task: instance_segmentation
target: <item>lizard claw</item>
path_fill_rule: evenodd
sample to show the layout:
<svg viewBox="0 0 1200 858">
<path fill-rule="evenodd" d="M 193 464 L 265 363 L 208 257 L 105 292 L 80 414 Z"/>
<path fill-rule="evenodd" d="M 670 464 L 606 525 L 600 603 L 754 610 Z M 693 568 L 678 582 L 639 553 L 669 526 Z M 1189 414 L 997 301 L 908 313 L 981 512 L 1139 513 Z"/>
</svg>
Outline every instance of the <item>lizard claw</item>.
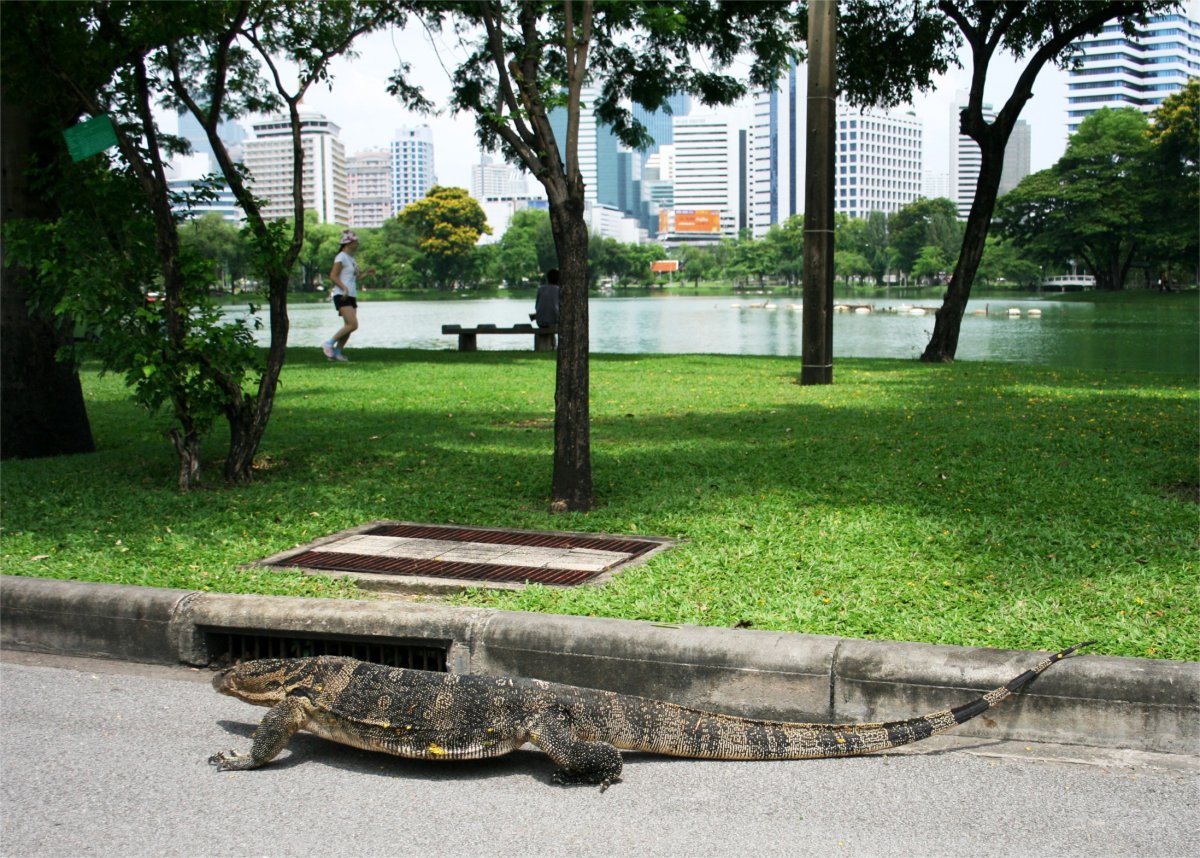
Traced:
<svg viewBox="0 0 1200 858">
<path fill-rule="evenodd" d="M 602 793 L 612 785 L 621 781 L 620 777 L 601 778 L 594 774 L 590 775 L 574 772 L 564 769 L 558 769 L 552 777 L 554 783 L 565 786 L 588 785 L 599 785 Z"/>
<path fill-rule="evenodd" d="M 217 767 L 218 771 L 225 771 L 232 767 L 234 762 L 240 755 L 235 751 L 231 750 L 216 753 L 209 757 L 207 761 L 209 764 Z"/>
</svg>

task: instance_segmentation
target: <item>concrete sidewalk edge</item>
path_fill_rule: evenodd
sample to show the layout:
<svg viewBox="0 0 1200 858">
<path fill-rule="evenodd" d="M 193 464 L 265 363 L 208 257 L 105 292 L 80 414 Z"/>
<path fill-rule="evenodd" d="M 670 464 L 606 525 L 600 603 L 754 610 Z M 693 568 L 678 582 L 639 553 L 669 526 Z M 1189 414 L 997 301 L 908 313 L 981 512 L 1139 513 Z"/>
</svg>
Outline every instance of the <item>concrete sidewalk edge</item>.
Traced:
<svg viewBox="0 0 1200 858">
<path fill-rule="evenodd" d="M 637 621 L 532 614 L 393 601 L 357 601 L 238 595 L 0 576 L 0 647 L 69 655 L 84 655 L 156 663 L 205 663 L 205 630 L 265 631 L 426 641 L 447 648 L 449 668 L 456 672 L 515 674 L 657 698 L 745 716 L 804 721 L 847 722 L 903 719 L 965 702 L 976 693 L 995 688 L 1033 666 L 1039 658 L 1032 652 L 923 644 L 870 641 L 801 634 L 657 624 Z M 1200 747 L 1200 663 L 1084 655 L 1052 668 L 1015 699 L 957 729 L 957 735 L 1000 740 L 1074 744 L 1161 753 L 1195 754 Z"/>
</svg>

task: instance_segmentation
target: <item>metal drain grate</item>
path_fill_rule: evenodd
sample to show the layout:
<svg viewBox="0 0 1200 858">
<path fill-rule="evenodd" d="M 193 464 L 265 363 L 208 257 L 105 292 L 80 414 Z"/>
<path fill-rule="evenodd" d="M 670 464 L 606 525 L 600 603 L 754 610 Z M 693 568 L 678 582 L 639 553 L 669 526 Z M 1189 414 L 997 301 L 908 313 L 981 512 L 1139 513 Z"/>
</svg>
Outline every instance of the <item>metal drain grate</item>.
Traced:
<svg viewBox="0 0 1200 858">
<path fill-rule="evenodd" d="M 550 585 L 569 586 L 582 584 L 606 570 L 574 570 L 499 564 L 443 561 L 431 559 L 361 555 L 335 552 L 309 551 L 292 557 L 287 564 L 311 569 L 397 575 L 405 575 L 474 581 L 530 582 Z"/>
<path fill-rule="evenodd" d="M 426 641 L 383 640 L 372 638 L 354 638 L 293 635 L 288 633 L 222 629 L 204 629 L 204 635 L 209 665 L 226 666 L 243 661 L 272 658 L 298 658 L 325 655 L 344 656 L 387 666 L 442 672 L 447 672 L 447 658 L 448 644 Z"/>
<path fill-rule="evenodd" d="M 448 541 L 547 548 L 573 548 L 624 553 L 636 557 L 663 546 L 663 541 L 622 537 L 595 536 L 588 534 L 571 534 L 528 532 L 437 525 L 399 524 L 395 525 L 381 525 L 365 531 L 364 535 L 400 537 Z"/>
<path fill-rule="evenodd" d="M 603 534 L 526 531 L 403 522 L 375 522 L 328 537 L 262 561 L 263 565 L 359 575 L 363 584 L 385 588 L 480 585 L 506 587 L 528 583 L 556 586 L 574 586 L 591 582 L 625 565 L 636 562 L 675 544 L 670 540 L 651 537 L 610 536 Z M 404 577 L 425 581 L 402 582 Z"/>
</svg>

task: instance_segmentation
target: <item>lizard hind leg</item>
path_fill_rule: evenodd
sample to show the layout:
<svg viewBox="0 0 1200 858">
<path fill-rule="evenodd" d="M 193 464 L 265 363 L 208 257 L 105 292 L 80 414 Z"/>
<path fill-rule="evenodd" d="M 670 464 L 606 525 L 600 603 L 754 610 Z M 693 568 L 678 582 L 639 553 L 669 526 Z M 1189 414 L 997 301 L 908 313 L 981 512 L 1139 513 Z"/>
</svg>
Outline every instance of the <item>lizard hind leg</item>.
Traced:
<svg viewBox="0 0 1200 858">
<path fill-rule="evenodd" d="M 614 783 L 619 782 L 622 769 L 622 758 L 617 748 L 607 742 L 583 740 L 576 736 L 567 724 L 565 715 L 561 713 L 546 713 L 531 724 L 528 730 L 529 740 L 543 751 L 561 767 L 554 775 L 554 782 L 563 785 L 599 785 L 602 792 Z"/>
</svg>

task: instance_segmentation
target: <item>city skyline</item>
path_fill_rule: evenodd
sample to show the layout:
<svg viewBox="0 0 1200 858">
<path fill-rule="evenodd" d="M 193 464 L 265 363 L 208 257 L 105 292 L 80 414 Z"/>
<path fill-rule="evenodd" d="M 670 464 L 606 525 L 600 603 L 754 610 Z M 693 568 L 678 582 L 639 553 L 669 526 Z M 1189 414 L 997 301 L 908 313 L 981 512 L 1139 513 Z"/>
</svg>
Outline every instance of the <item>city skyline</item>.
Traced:
<svg viewBox="0 0 1200 858">
<path fill-rule="evenodd" d="M 448 71 L 457 65 L 457 45 L 432 32 L 388 30 L 361 39 L 355 58 L 334 61 L 331 82 L 309 89 L 301 110 L 323 114 L 335 128 L 341 128 L 340 141 L 347 157 L 393 147 L 402 130 L 428 127 L 428 144 L 438 184 L 471 188 L 472 170 L 489 157 L 498 161 L 497 153 L 481 153 L 476 146 L 473 116 L 427 115 L 406 111 L 385 92 L 386 78 L 402 57 L 422 73 L 412 76 L 435 104 L 447 104 L 450 90 Z M 963 141 L 955 142 L 955 104 L 969 80 L 968 69 L 955 69 L 937 79 L 934 89 L 891 111 L 897 115 L 911 112 L 921 127 L 917 134 L 923 138 L 921 173 L 927 180 L 955 176 Z M 1050 67 L 1043 69 L 1020 121 L 1026 134 L 1018 148 L 1032 154 L 1027 170 L 1036 171 L 1051 166 L 1066 147 L 1069 118 L 1068 84 L 1074 80 L 1069 72 Z M 993 64 L 985 99 L 997 108 L 1003 104 L 1022 65 L 1001 54 Z M 757 125 L 753 94 L 737 105 L 721 108 L 698 108 L 702 114 L 714 113 L 742 135 Z M 592 199 L 615 182 L 609 157 L 596 162 L 585 144 L 583 167 Z M 629 210 L 622 198 L 596 200 Z M 1191 14 L 1198 0 L 1186 4 L 1185 14 Z M 247 128 L 256 117 L 242 121 Z M 952 198 L 963 196 L 951 188 Z M 843 109 L 838 118 L 851 115 Z"/>
<path fill-rule="evenodd" d="M 386 91 L 386 79 L 402 57 L 418 72 L 412 78 L 426 88 L 426 95 L 437 105 L 448 104 L 450 87 L 448 72 L 457 65 L 457 48 L 452 41 L 423 30 L 388 30 L 368 35 L 357 43 L 358 58 L 334 60 L 332 83 L 311 87 L 303 102 L 310 109 L 324 113 L 342 128 L 342 140 L 349 156 L 368 149 L 386 148 L 400 126 L 428 125 L 433 132 L 439 184 L 470 188 L 471 166 L 480 163 L 481 154 L 476 144 L 474 118 L 470 114 L 430 116 L 405 110 Z M 1034 95 L 1021 115 L 1031 127 L 1033 160 L 1031 168 L 1035 171 L 1051 166 L 1065 150 L 1067 135 L 1067 72 L 1050 66 L 1043 69 L 1034 87 Z M 935 87 L 898 110 L 911 109 L 925 124 L 925 169 L 943 173 L 949 161 L 949 109 L 958 90 L 969 88 L 970 67 L 935 77 Z M 999 54 L 993 62 L 985 99 L 998 107 L 1004 103 L 1021 68 L 1008 54 Z M 753 126 L 753 99 L 749 96 L 737 105 L 717 109 L 743 128 Z"/>
</svg>

